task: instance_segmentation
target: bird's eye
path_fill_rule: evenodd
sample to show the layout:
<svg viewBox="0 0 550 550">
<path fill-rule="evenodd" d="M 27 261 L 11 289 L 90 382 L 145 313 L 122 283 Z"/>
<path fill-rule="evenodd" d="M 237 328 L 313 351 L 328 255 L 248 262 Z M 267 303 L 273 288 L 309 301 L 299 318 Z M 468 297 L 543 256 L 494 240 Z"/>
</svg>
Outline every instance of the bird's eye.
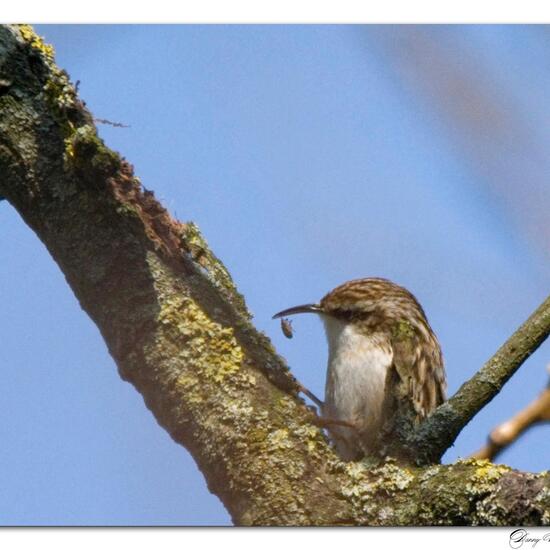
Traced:
<svg viewBox="0 0 550 550">
<path fill-rule="evenodd" d="M 351 321 L 357 318 L 360 313 L 357 309 L 351 308 L 338 308 L 333 311 L 333 315 L 338 318 L 345 321 Z"/>
</svg>

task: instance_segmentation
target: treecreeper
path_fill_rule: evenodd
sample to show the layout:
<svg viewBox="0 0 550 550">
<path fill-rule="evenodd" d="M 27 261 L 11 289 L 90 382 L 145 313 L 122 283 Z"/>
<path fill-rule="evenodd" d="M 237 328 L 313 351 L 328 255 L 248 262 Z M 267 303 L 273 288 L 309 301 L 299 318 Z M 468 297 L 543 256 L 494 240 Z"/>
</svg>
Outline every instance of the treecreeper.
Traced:
<svg viewBox="0 0 550 550">
<path fill-rule="evenodd" d="M 324 403 L 304 388 L 304 392 L 316 402 L 321 410 L 320 424 L 327 429 L 337 452 L 344 461 L 357 460 L 367 455 L 384 456 L 399 433 L 413 428 L 445 400 L 446 380 L 441 348 L 421 306 L 412 293 L 400 286 L 382 278 L 366 278 L 347 282 L 332 290 L 317 303 L 293 307 L 277 313 L 274 318 L 286 317 L 297 313 L 313 313 L 320 316 L 324 324 L 329 349 Z"/>
</svg>

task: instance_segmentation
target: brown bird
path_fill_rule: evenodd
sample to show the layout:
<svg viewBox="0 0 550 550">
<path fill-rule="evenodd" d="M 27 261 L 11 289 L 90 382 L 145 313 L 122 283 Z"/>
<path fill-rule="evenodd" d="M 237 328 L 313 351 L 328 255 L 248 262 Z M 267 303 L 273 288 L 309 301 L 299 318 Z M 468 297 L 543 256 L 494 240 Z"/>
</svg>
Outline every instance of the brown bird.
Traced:
<svg viewBox="0 0 550 550">
<path fill-rule="evenodd" d="M 324 403 L 320 403 L 323 423 L 327 428 L 339 455 L 345 460 L 358 460 L 362 455 L 376 453 L 387 444 L 388 427 L 399 408 L 404 406 L 412 412 L 414 423 L 422 420 L 445 400 L 446 381 L 441 349 L 422 308 L 414 296 L 406 289 L 382 278 L 366 278 L 348 282 L 332 290 L 317 304 L 308 304 L 295 307 L 277 313 L 274 318 L 300 313 L 317 313 L 323 320 L 329 347 L 329 354 Z"/>
</svg>

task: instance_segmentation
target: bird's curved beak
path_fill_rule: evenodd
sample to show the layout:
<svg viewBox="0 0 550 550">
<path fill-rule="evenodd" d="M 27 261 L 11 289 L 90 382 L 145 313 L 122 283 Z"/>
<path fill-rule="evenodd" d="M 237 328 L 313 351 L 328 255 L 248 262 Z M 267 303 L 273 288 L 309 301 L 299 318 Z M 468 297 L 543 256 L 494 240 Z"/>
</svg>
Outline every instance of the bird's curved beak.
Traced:
<svg viewBox="0 0 550 550">
<path fill-rule="evenodd" d="M 322 313 L 323 311 L 319 304 L 306 304 L 304 305 L 296 306 L 279 312 L 273 315 L 272 319 L 289 316 L 290 315 L 302 313 Z"/>
</svg>

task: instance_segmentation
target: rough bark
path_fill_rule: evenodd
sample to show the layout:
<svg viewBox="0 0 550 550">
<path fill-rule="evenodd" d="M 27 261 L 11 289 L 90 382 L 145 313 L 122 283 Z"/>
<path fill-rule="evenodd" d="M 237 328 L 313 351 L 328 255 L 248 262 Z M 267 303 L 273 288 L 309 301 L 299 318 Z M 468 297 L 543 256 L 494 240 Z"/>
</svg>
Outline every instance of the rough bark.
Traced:
<svg viewBox="0 0 550 550">
<path fill-rule="evenodd" d="M 297 393 L 298 385 L 266 337 L 253 328 L 243 299 L 236 290 L 227 271 L 208 248 L 195 225 L 175 222 L 133 174 L 132 167 L 103 144 L 96 134 L 92 117 L 78 98 L 66 74 L 55 66 L 52 51 L 26 26 L 0 28 L 0 164 L 0 191 L 47 247 L 85 311 L 98 326 L 123 379 L 132 382 L 161 426 L 193 455 L 211 490 L 221 499 L 237 525 L 325 525 L 348 524 L 393 525 L 457 525 L 550 524 L 550 474 L 526 474 L 484 461 L 468 460 L 445 466 L 437 464 L 422 466 L 399 463 L 391 459 L 344 463 L 338 459 Z"/>
</svg>

